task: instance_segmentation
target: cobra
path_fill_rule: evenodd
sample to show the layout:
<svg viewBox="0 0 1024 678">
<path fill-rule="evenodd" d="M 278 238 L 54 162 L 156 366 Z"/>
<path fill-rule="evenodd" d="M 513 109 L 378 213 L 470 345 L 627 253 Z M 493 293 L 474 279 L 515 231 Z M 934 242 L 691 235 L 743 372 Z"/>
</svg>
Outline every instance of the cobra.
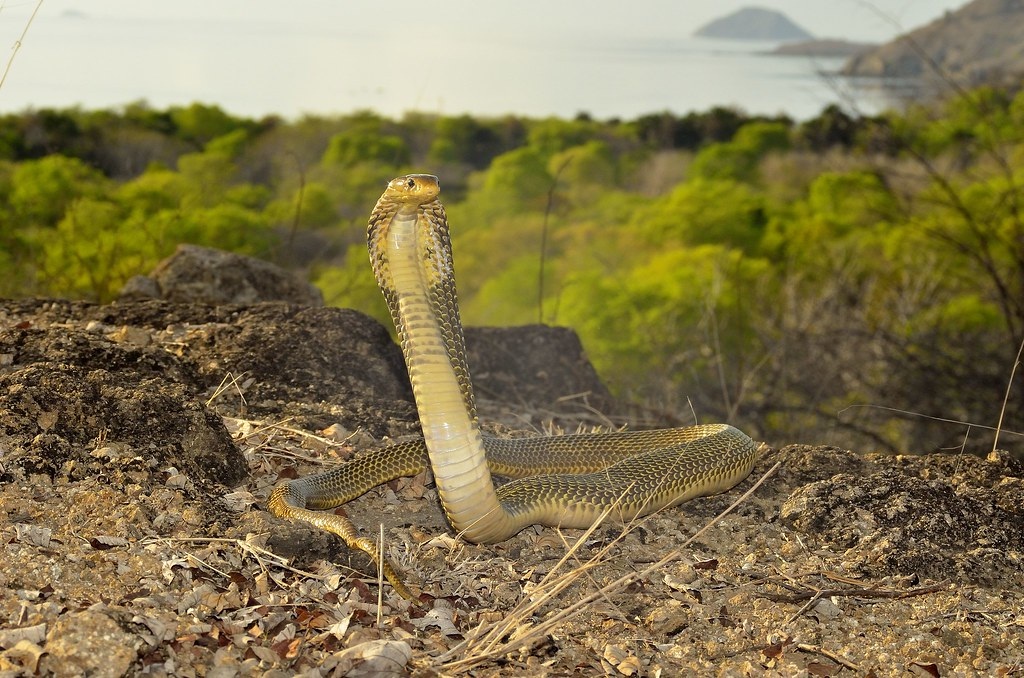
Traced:
<svg viewBox="0 0 1024 678">
<path fill-rule="evenodd" d="M 380 447 L 331 471 L 281 483 L 272 492 L 267 508 L 277 516 L 304 521 L 342 537 L 349 546 L 368 553 L 401 596 L 414 597 L 391 564 L 380 557 L 377 543 L 361 535 L 348 518 L 321 511 L 346 503 L 381 483 L 431 468 L 443 510 L 451 526 L 468 542 L 493 543 L 507 539 L 531 524 L 576 528 L 589 527 L 611 508 L 610 516 L 624 521 L 730 488 L 749 474 L 758 456 L 758 445 L 738 429 L 724 423 L 647 431 L 599 433 L 511 439 L 483 436 L 478 419 L 458 306 L 450 235 L 437 177 L 419 174 L 399 177 L 389 183 L 370 216 L 367 237 L 371 266 L 394 320 L 409 375 L 424 438 Z M 491 475 L 514 479 L 496 488 Z"/>
</svg>

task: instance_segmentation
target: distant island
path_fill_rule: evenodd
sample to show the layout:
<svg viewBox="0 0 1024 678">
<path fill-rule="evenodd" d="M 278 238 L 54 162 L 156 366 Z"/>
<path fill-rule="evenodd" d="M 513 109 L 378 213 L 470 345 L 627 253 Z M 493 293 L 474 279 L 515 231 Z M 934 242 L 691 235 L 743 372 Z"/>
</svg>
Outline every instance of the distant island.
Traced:
<svg viewBox="0 0 1024 678">
<path fill-rule="evenodd" d="M 953 12 L 947 12 L 940 18 L 879 47 L 851 58 L 842 69 L 842 75 L 919 80 L 924 84 L 950 78 L 963 85 L 1019 83 L 1024 70 L 1024 4 L 1021 0 L 975 0 Z"/>
<path fill-rule="evenodd" d="M 791 42 L 812 40 L 814 36 L 791 20 L 783 13 L 768 9 L 756 7 L 748 7 L 707 23 L 695 32 L 695 36 L 725 39 Z"/>
</svg>

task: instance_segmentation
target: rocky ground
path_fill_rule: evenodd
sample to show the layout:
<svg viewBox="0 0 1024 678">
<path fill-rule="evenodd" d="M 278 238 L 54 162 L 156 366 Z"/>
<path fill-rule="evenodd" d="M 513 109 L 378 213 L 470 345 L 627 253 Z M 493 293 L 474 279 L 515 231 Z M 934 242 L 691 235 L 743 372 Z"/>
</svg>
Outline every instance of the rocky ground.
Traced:
<svg viewBox="0 0 1024 678">
<path fill-rule="evenodd" d="M 447 528 L 428 476 L 393 482 L 340 509 L 373 536 L 383 533 L 386 550 L 424 592 L 419 606 L 397 597 L 362 555 L 351 553 L 334 537 L 271 517 L 262 507 L 275 482 L 336 464 L 383 439 L 416 434 L 415 412 L 399 352 L 382 326 L 356 312 L 273 303 L 246 306 L 143 300 L 104 305 L 29 299 L 0 302 L 0 676 L 55 675 L 535 675 L 1022 675 L 1024 666 L 1024 465 L 1009 456 L 892 456 L 797 444 L 766 452 L 750 479 L 724 495 L 698 500 L 626 526 L 602 525 L 589 532 L 534 527 L 499 545 L 479 546 L 458 542 Z M 614 406 L 569 332 L 540 328 L 470 332 L 483 413 L 497 435 L 534 435 L 598 423 Z M 730 514 L 715 517 L 754 487 Z"/>
</svg>

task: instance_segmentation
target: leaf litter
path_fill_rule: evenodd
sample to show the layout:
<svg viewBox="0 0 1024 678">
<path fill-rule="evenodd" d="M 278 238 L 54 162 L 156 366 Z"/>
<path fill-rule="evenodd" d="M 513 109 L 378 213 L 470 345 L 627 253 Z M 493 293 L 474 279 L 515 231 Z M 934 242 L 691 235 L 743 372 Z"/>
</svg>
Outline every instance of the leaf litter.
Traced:
<svg viewBox="0 0 1024 678">
<path fill-rule="evenodd" d="M 835 675 L 845 669 L 878 675 L 911 674 L 933 664 L 942 676 L 966 670 L 1010 674 L 1023 666 L 1019 637 L 1024 630 L 1020 589 L 866 574 L 840 552 L 812 546 L 779 525 L 780 489 L 753 493 L 745 518 L 744 503 L 677 554 L 669 553 L 702 521 L 709 521 L 729 496 L 704 500 L 701 510 L 668 510 L 626 528 L 600 524 L 587 532 L 538 528 L 493 548 L 466 544 L 446 533 L 428 478 L 394 484 L 345 508 L 366 526 L 375 514 L 385 521 L 386 549 L 428 593 L 424 610 L 385 589 L 379 606 L 375 573 L 355 555 L 348 566 L 328 558 L 279 555 L 268 544 L 277 532 L 299 529 L 268 517 L 260 508 L 282 469 L 296 462 L 303 475 L 318 468 L 306 455 L 302 433 L 277 430 L 270 424 L 227 420 L 250 467 L 248 484 L 218 497 L 206 497 L 171 468 L 159 474 L 141 513 L 131 494 L 104 492 L 98 506 L 95 479 L 83 479 L 72 492 L 60 484 L 4 489 L 3 509 L 30 513 L 33 521 L 5 527 L 8 561 L 24 569 L 3 568 L 5 626 L 0 635 L 0 667 L 26 675 L 80 660 L 72 652 L 46 665 L 53 621 L 84 611 L 113 618 L 137 650 L 119 663 L 103 660 L 108 669 L 144 675 L 219 675 L 217 670 L 287 675 L 538 674 L 584 671 L 618 675 L 671 675 L 690 670 L 785 674 L 798 669 L 813 675 Z M 198 512 L 198 519 L 156 524 L 162 514 L 188 515 L 188 508 Z M 771 518 L 765 525 L 749 518 L 763 513 Z"/>
<path fill-rule="evenodd" d="M 447 529 L 429 474 L 388 484 L 339 509 L 373 537 L 383 530 L 385 551 L 425 593 L 417 606 L 381 587 L 368 559 L 312 528 L 275 519 L 263 510 L 269 491 L 281 479 L 318 472 L 366 448 L 381 436 L 325 412 L 291 414 L 259 396 L 260 382 L 249 377 L 224 381 L 223 399 L 244 389 L 247 409 L 277 409 L 273 418 L 245 418 L 237 408 L 220 419 L 248 468 L 240 485 L 212 483 L 192 461 L 137 442 L 99 438 L 82 442 L 84 454 L 69 454 L 57 437 L 67 413 L 42 402 L 35 411 L 15 384 L 0 405 L 39 429 L 29 446 L 0 427 L 0 675 L 63 674 L 185 676 L 274 675 L 743 675 L 1019 675 L 1024 669 L 1024 482 L 1020 463 L 1000 452 L 987 459 L 951 455 L 898 457 L 800 445 L 769 451 L 750 479 L 726 494 L 687 503 L 628 525 L 600 524 L 587 531 L 531 527 L 504 543 L 486 546 L 463 543 Z M 50 446 L 47 459 L 64 458 L 59 466 L 47 466 L 31 446 Z M 506 409 L 483 404 L 481 412 L 499 420 Z M 366 413 L 367 426 L 387 429 Z M 753 487 L 778 462 L 779 470 Z M 722 512 L 749 491 L 730 514 Z"/>
</svg>

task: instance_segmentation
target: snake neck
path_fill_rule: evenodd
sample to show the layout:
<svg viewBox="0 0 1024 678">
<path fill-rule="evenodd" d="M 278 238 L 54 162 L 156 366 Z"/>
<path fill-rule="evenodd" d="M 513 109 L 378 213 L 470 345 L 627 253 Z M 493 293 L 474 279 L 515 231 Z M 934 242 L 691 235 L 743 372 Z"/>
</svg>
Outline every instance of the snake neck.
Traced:
<svg viewBox="0 0 1024 678">
<path fill-rule="evenodd" d="M 504 515 L 495 492 L 487 464 L 472 391 L 455 291 L 450 242 L 443 208 L 435 201 L 427 205 L 402 204 L 392 207 L 383 231 L 375 231 L 371 219 L 370 242 L 371 258 L 398 332 L 438 490 L 448 518 L 453 527 L 471 541 L 487 541 Z"/>
</svg>

